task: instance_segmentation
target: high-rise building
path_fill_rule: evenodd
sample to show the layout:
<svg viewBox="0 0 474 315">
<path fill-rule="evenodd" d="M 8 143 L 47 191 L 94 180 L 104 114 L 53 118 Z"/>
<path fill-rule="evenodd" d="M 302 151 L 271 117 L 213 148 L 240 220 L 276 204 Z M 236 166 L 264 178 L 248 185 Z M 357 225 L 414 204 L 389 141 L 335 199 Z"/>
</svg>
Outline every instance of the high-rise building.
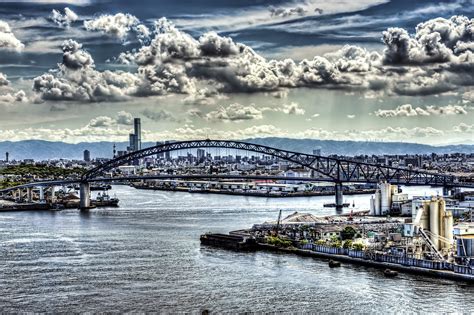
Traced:
<svg viewBox="0 0 474 315">
<path fill-rule="evenodd" d="M 140 118 L 134 118 L 134 133 L 129 134 L 129 145 L 127 148 L 128 151 L 132 152 L 136 151 L 141 150 L 141 122 Z"/>
<path fill-rule="evenodd" d="M 83 154 L 83 158 L 85 162 L 89 162 L 91 161 L 90 152 L 89 150 L 84 150 Z"/>
<path fill-rule="evenodd" d="M 162 159 L 164 157 L 164 153 L 162 152 L 161 152 L 157 154 L 156 158 L 158 159 Z M 163 144 L 162 142 L 156 142 L 156 146 L 159 146 Z"/>
<path fill-rule="evenodd" d="M 141 143 L 142 139 L 141 134 L 141 119 L 139 118 L 134 118 L 134 136 L 135 134 L 134 143 L 134 147 L 135 151 L 140 150 L 141 150 Z"/>
<path fill-rule="evenodd" d="M 166 161 L 170 161 L 171 159 L 171 155 L 170 151 L 166 151 L 165 154 L 165 159 Z M 165 144 L 169 144 L 171 142 L 169 141 L 165 141 Z"/>
<path fill-rule="evenodd" d="M 198 162 L 202 162 L 200 161 L 204 160 L 205 156 L 205 150 L 203 149 L 197 149 L 197 158 Z"/>
<path fill-rule="evenodd" d="M 8 164 L 9 160 L 9 152 L 6 152 L 5 157 L 5 162 L 7 162 Z"/>
</svg>

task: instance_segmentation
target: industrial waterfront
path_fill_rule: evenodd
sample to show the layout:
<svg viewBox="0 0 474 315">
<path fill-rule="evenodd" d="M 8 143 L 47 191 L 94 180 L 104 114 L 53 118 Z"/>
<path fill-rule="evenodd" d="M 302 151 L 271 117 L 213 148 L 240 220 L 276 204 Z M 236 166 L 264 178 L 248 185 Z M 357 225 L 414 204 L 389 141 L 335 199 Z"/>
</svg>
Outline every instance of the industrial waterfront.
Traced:
<svg viewBox="0 0 474 315">
<path fill-rule="evenodd" d="M 199 235 L 209 231 L 226 233 L 231 230 L 249 228 L 254 224 L 276 219 L 280 208 L 285 216 L 296 211 L 322 215 L 335 214 L 334 210 L 322 207 L 324 203 L 332 201 L 334 197 L 282 198 L 277 199 L 235 196 L 190 194 L 164 191 L 138 190 L 125 186 L 114 186 L 110 193 L 120 195 L 122 200 L 119 208 L 94 209 L 87 212 L 68 210 L 57 212 L 13 212 L 0 214 L 0 244 L 1 260 L 0 304 L 5 312 L 18 310 L 44 312 L 53 309 L 59 313 L 78 306 L 83 311 L 99 312 L 104 310 L 127 311 L 199 312 L 206 309 L 212 312 L 279 311 L 307 311 L 380 313 L 385 312 L 467 312 L 474 309 L 474 287 L 464 283 L 401 273 L 396 279 L 386 279 L 380 269 L 344 264 L 342 268 L 330 269 L 326 260 L 265 252 L 241 253 L 199 245 Z M 425 187 L 403 187 L 405 192 L 411 195 L 438 195 L 442 190 Z M 357 210 L 369 209 L 369 196 L 353 196 Z"/>
</svg>

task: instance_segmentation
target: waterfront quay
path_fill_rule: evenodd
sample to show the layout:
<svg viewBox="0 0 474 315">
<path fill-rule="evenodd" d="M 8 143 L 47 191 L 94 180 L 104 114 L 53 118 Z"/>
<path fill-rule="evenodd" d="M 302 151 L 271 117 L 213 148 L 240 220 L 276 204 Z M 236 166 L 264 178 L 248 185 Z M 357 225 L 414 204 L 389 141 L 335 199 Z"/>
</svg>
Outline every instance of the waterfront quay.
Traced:
<svg viewBox="0 0 474 315">
<path fill-rule="evenodd" d="M 187 192 L 194 193 L 205 193 L 235 195 L 245 196 L 266 197 L 300 197 L 323 196 L 331 196 L 335 195 L 334 186 L 328 183 L 291 183 L 264 180 L 258 181 L 234 181 L 224 180 L 220 181 L 200 180 L 144 180 L 130 184 L 137 189 Z M 348 195 L 371 194 L 376 191 L 375 185 L 367 184 L 359 184 L 355 185 L 343 185 L 344 194 Z"/>
<path fill-rule="evenodd" d="M 340 266 L 335 261 L 368 266 L 383 269 L 387 276 L 396 276 L 398 271 L 474 283 L 474 222 L 460 218 L 453 224 L 451 212 L 446 210 L 444 200 L 439 197 L 432 197 L 425 208 L 419 208 L 415 202 L 413 217 L 396 217 L 367 215 L 367 212 L 352 212 L 346 215 L 316 216 L 312 214 L 295 212 L 281 219 L 281 211 L 276 221 L 267 221 L 260 224 L 255 224 L 249 229 L 236 230 L 229 233 L 233 238 L 220 234 L 207 233 L 201 236 L 201 244 L 232 249 L 250 251 L 272 251 L 326 259 L 330 259 L 330 266 Z M 438 217 L 449 218 L 441 222 L 444 230 L 440 231 L 434 228 L 440 225 Z"/>
</svg>

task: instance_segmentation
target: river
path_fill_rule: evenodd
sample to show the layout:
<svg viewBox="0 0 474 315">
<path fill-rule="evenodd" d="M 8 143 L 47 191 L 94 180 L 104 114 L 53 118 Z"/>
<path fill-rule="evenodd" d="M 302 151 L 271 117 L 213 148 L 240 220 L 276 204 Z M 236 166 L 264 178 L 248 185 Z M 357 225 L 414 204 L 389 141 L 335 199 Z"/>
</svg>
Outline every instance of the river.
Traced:
<svg viewBox="0 0 474 315">
<path fill-rule="evenodd" d="M 330 269 L 324 260 L 265 252 L 241 253 L 200 246 L 199 235 L 207 231 L 226 232 L 277 218 L 278 210 L 282 208 L 284 217 L 295 211 L 312 213 L 318 215 L 334 213 L 333 209 L 323 208 L 322 203 L 334 201 L 332 197 L 288 198 L 266 198 L 139 190 L 124 186 L 115 186 L 110 194 L 115 194 L 122 200 L 119 208 L 95 209 L 85 213 L 74 210 L 55 212 L 18 212 L 0 213 L 0 311 L 5 312 L 60 312 L 147 311 L 200 313 L 204 309 L 214 312 L 308 312 L 331 313 L 350 312 L 354 313 L 459 312 L 474 312 L 474 286 L 452 281 L 402 274 L 393 279 L 386 279 L 379 269 L 344 264 L 342 268 Z M 363 209 L 368 207 L 369 196 L 347 196 L 346 200 Z M 412 188 L 407 190 L 411 194 L 437 193 L 432 189 Z"/>
</svg>

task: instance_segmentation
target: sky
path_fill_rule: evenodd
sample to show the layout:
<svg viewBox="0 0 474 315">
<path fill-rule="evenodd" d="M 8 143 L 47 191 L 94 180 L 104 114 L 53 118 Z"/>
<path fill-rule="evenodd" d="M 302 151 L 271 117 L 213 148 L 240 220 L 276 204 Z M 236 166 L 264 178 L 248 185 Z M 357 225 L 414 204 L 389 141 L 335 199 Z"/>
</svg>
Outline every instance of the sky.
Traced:
<svg viewBox="0 0 474 315">
<path fill-rule="evenodd" d="M 437 145 L 474 143 L 474 0 L 444 1 L 371 0 L 297 1 L 274 0 L 130 1 L 85 0 L 57 1 L 0 1 L 0 141 L 36 139 L 70 142 L 111 141 L 127 141 L 134 116 L 142 119 L 144 141 L 154 141 L 209 138 L 238 139 L 272 136 L 298 138 L 375 141 L 402 141 Z"/>
</svg>

